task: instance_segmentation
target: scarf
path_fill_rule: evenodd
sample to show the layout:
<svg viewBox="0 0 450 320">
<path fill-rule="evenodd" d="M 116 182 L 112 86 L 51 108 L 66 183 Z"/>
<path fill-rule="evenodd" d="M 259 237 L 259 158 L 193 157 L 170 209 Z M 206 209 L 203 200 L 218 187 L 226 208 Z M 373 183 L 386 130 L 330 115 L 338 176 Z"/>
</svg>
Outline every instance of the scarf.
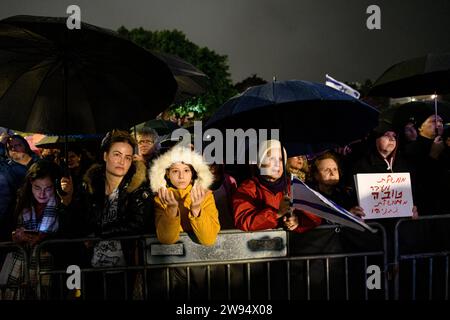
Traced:
<svg viewBox="0 0 450 320">
<path fill-rule="evenodd" d="M 267 188 L 274 194 L 276 194 L 280 192 L 284 193 L 287 188 L 287 181 L 283 176 L 277 180 L 273 182 L 271 182 L 267 180 L 262 176 L 258 175 L 257 178 L 259 182 Z"/>
<path fill-rule="evenodd" d="M 47 203 L 43 211 L 42 215 L 38 218 L 34 206 L 30 209 L 24 209 L 24 210 L 21 216 L 20 226 L 22 226 L 26 229 L 40 232 L 49 233 L 56 232 L 58 229 L 58 220 L 56 206 L 56 198 L 52 197 Z"/>
</svg>

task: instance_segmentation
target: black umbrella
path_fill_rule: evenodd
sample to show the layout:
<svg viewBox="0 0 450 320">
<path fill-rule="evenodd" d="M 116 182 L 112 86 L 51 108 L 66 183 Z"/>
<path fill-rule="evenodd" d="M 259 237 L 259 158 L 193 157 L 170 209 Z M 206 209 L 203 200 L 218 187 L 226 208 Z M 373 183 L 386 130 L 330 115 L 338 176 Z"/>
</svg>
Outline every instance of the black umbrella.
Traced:
<svg viewBox="0 0 450 320">
<path fill-rule="evenodd" d="M 430 54 L 420 57 L 404 61 L 394 65 L 385 71 L 376 81 L 368 95 L 377 96 L 400 97 L 433 94 L 442 94 L 450 93 L 450 53 L 443 53 L 441 54 Z M 434 102 L 434 111 L 437 119 L 438 112 L 437 96 L 435 95 Z"/>
<path fill-rule="evenodd" d="M 206 122 L 205 128 L 234 129 L 244 129 L 279 128 L 279 137 L 285 147 L 295 148 L 297 154 L 309 154 L 312 150 L 316 152 L 336 146 L 346 144 L 364 137 L 378 122 L 379 111 L 365 103 L 339 91 L 322 84 L 298 80 L 278 81 L 249 88 L 244 92 L 230 99 Z"/>
<path fill-rule="evenodd" d="M 433 113 L 435 107 L 434 102 L 430 101 L 415 101 L 392 107 L 386 110 L 381 113 L 380 118 L 389 123 L 393 125 L 396 130 L 402 130 L 406 123 L 410 121 L 414 123 L 418 121 L 424 121 L 427 116 Z M 444 122 L 450 119 L 450 104 L 441 102 L 438 102 L 437 106 L 439 110 L 439 115 L 443 118 Z M 421 123 L 416 123 L 419 125 Z"/>
<path fill-rule="evenodd" d="M 191 64 L 177 56 L 160 52 L 152 52 L 162 60 L 166 62 L 177 82 L 178 88 L 174 103 L 180 103 L 188 99 L 205 93 L 208 86 L 209 79 L 207 75 Z"/>
<path fill-rule="evenodd" d="M 66 18 L 59 18 L 24 16 L 14 16 L 0 21 L 0 73 L 2 77 L 0 84 L 0 125 L 28 132 L 61 134 L 98 133 L 106 132 L 113 128 L 127 128 L 145 119 L 153 118 L 171 104 L 177 87 L 176 82 L 166 64 L 149 52 L 109 30 L 83 23 L 80 30 L 69 30 L 66 25 Z"/>
<path fill-rule="evenodd" d="M 368 95 L 375 96 L 400 97 L 433 94 L 443 94 L 450 93 L 450 53 L 443 53 L 441 54 L 428 54 L 424 56 L 404 61 L 396 64 L 387 69 L 375 82 Z"/>
<path fill-rule="evenodd" d="M 360 139 L 377 124 L 379 111 L 367 104 L 348 95 L 322 84 L 297 80 L 279 81 L 249 88 L 243 93 L 230 99 L 214 113 L 207 123 L 205 128 L 280 128 L 280 139 L 286 144 L 296 144 L 298 152 L 306 154 L 311 150 L 318 151 L 319 146 L 328 147 L 344 144 Z"/>
</svg>

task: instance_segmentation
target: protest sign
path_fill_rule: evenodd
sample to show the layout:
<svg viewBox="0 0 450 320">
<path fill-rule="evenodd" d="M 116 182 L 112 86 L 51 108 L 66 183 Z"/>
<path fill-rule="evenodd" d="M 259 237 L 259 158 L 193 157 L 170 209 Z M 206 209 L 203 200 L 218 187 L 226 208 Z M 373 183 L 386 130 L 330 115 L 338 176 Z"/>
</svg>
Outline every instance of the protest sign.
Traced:
<svg viewBox="0 0 450 320">
<path fill-rule="evenodd" d="M 412 197 L 410 175 L 409 173 L 372 173 L 370 174 L 359 174 L 355 175 L 355 181 L 358 197 L 359 205 L 363 208 L 366 215 L 364 219 L 392 218 L 412 216 L 413 201 Z"/>
</svg>

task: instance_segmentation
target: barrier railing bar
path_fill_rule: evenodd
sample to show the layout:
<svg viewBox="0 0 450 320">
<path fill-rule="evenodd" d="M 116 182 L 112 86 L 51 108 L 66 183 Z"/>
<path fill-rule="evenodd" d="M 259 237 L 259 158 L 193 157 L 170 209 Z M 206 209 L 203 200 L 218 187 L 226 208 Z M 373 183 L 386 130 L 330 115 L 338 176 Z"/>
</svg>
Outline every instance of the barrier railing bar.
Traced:
<svg viewBox="0 0 450 320">
<path fill-rule="evenodd" d="M 330 269 L 329 260 L 327 257 L 326 262 L 326 285 L 327 299 L 329 302 L 330 298 Z"/>
<path fill-rule="evenodd" d="M 271 298 L 271 273 L 270 275 L 271 269 L 270 262 L 267 262 L 266 265 L 267 270 L 266 268 L 267 280 L 267 285 L 268 299 L 270 302 Z"/>
<path fill-rule="evenodd" d="M 430 257 L 429 260 L 429 293 L 429 300 L 432 300 L 432 296 L 433 280 L 433 257 Z"/>
<path fill-rule="evenodd" d="M 307 299 L 308 301 L 311 300 L 311 288 L 310 269 L 310 260 L 306 260 L 307 278 Z"/>
<path fill-rule="evenodd" d="M 247 296 L 248 300 L 251 300 L 251 267 L 250 263 L 248 263 L 246 264 L 247 278 Z"/>
<path fill-rule="evenodd" d="M 209 264 L 207 267 L 207 287 L 208 301 L 211 301 L 212 297 L 211 286 L 211 267 Z"/>
<path fill-rule="evenodd" d="M 348 258 L 346 257 L 344 258 L 345 264 L 345 282 L 346 298 L 347 302 L 349 299 L 349 280 L 348 263 Z"/>
</svg>

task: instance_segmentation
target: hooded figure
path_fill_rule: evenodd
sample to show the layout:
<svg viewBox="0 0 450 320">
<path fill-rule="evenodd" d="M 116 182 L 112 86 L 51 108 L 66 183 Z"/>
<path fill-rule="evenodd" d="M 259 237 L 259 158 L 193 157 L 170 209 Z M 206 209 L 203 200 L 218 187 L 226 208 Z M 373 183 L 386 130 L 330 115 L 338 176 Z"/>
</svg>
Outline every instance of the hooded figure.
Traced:
<svg viewBox="0 0 450 320">
<path fill-rule="evenodd" d="M 361 158 L 357 160 L 352 166 L 353 174 L 362 173 L 381 173 L 404 172 L 411 172 L 411 167 L 404 159 L 399 151 L 399 143 L 397 133 L 393 126 L 385 121 L 381 121 L 379 125 L 373 130 L 368 139 L 368 149 Z"/>
<path fill-rule="evenodd" d="M 151 189 L 156 194 L 155 201 L 155 217 L 156 233 L 160 242 L 166 244 L 174 244 L 179 238 L 180 232 L 187 232 L 194 235 L 198 242 L 204 245 L 214 245 L 220 227 L 218 213 L 212 192 L 208 189 L 214 180 L 208 166 L 200 155 L 188 148 L 177 145 L 153 161 L 149 176 Z"/>
</svg>

